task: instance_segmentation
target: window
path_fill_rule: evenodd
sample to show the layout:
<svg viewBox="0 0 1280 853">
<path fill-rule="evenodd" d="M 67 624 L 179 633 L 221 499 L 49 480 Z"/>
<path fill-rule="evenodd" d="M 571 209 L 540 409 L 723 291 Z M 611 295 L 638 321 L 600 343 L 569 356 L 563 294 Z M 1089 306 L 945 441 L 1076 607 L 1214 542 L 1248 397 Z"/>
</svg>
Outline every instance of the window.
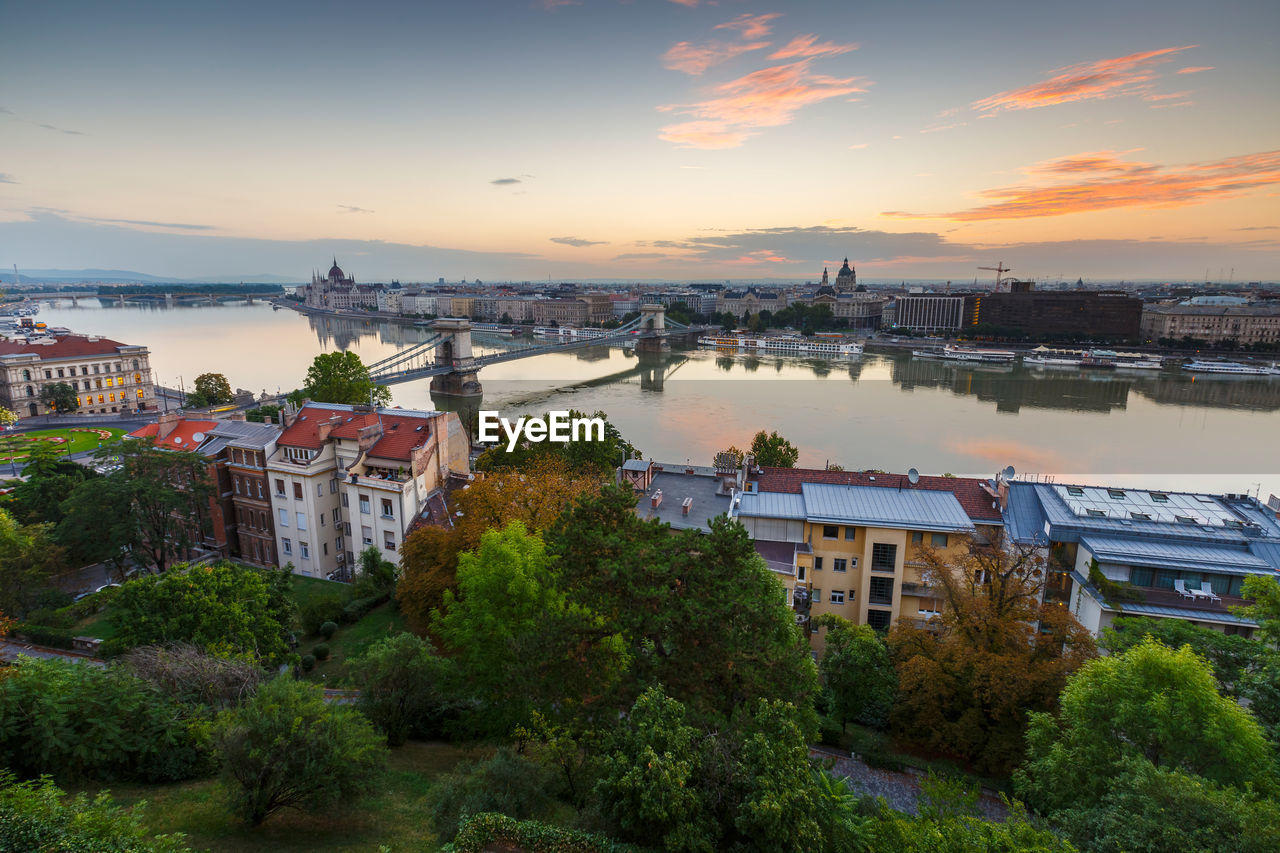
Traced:
<svg viewBox="0 0 1280 853">
<path fill-rule="evenodd" d="M 282 552 L 287 555 L 292 555 L 292 544 L 290 539 L 285 538 L 281 540 L 282 548 Z"/>
<path fill-rule="evenodd" d="M 890 627 L 891 619 L 891 614 L 889 611 L 877 610 L 868 610 L 867 617 L 867 624 L 877 631 L 886 631 Z"/>
<path fill-rule="evenodd" d="M 1114 500 L 1124 500 L 1126 496 L 1125 491 L 1120 489 L 1108 489 L 1108 496 Z"/>
<path fill-rule="evenodd" d="M 344 548 L 344 536 L 338 536 L 335 540 L 335 549 L 341 552 Z"/>
<path fill-rule="evenodd" d="M 819 556 L 815 556 L 813 560 L 813 567 L 815 571 L 821 571 L 823 568 L 823 557 Z"/>
<path fill-rule="evenodd" d="M 811 596 L 810 600 L 814 602 L 820 602 L 822 599 L 822 589 L 814 587 L 811 591 Z"/>
<path fill-rule="evenodd" d="M 349 498 L 347 493 L 343 492 L 341 495 L 341 507 L 345 508 L 349 507 Z"/>
<path fill-rule="evenodd" d="M 278 510 L 279 518 L 279 526 L 284 527 L 288 527 L 289 523 L 288 519 L 289 513 L 287 509 L 281 508 Z"/>
<path fill-rule="evenodd" d="M 323 488 L 323 483 L 318 481 L 316 485 L 317 491 L 317 497 L 322 497 L 324 493 Z"/>
<path fill-rule="evenodd" d="M 1177 515 L 1175 517 L 1178 522 L 1184 524 L 1188 524 L 1193 525 L 1198 524 L 1197 519 L 1187 516 Z"/>
<path fill-rule="evenodd" d="M 341 523 L 340 510 L 335 507 L 332 511 L 332 519 L 334 524 L 337 525 Z"/>
<path fill-rule="evenodd" d="M 394 518 L 393 502 L 389 499 L 383 498 L 381 501 L 381 513 L 383 518 Z"/>
<path fill-rule="evenodd" d="M 303 493 L 302 484 L 299 482 L 293 482 L 293 493 L 294 499 L 299 500 L 303 499 Z"/>
<path fill-rule="evenodd" d="M 233 477 L 234 492 L 238 495 L 241 494 L 241 482 L 239 477 Z"/>
<path fill-rule="evenodd" d="M 370 545 L 373 543 L 372 528 L 368 526 L 362 526 L 361 530 L 362 536 L 362 544 L 366 545 Z"/>
<path fill-rule="evenodd" d="M 370 496 L 362 494 L 359 497 L 359 509 L 362 514 L 371 514 L 371 507 Z"/>
<path fill-rule="evenodd" d="M 833 571 L 838 572 L 847 572 L 847 559 L 843 558 L 833 558 Z"/>
<path fill-rule="evenodd" d="M 51 379 L 52 377 L 52 372 L 50 369 L 46 369 L 45 371 L 44 369 L 45 378 L 47 379 Z"/>
<path fill-rule="evenodd" d="M 323 512 L 318 515 L 320 527 L 325 527 L 325 516 Z"/>
<path fill-rule="evenodd" d="M 832 604 L 845 604 L 845 592 L 842 590 L 833 590 L 831 593 L 831 598 L 830 600 Z"/>
<path fill-rule="evenodd" d="M 876 543 L 872 547 L 872 562 L 871 567 L 872 571 L 888 572 L 893 573 L 896 568 L 896 544 Z"/>
<path fill-rule="evenodd" d="M 296 525 L 298 530 L 307 530 L 306 518 L 305 514 L 299 511 L 296 515 Z"/>
<path fill-rule="evenodd" d="M 845 540 L 850 541 L 856 539 L 857 527 L 847 526 L 844 529 L 844 536 Z"/>
<path fill-rule="evenodd" d="M 1151 520 L 1151 516 L 1149 514 L 1138 512 L 1131 512 L 1130 515 L 1133 520 L 1140 520 L 1147 521 Z"/>
<path fill-rule="evenodd" d="M 338 484 L 339 480 L 335 477 L 330 480 L 330 494 L 333 494 L 337 492 Z"/>
<path fill-rule="evenodd" d="M 309 559 L 309 547 L 308 543 L 304 542 L 299 542 L 300 555 L 303 560 Z"/>
<path fill-rule="evenodd" d="M 1153 492 L 1148 494 L 1153 503 L 1167 503 L 1169 499 L 1167 494 L 1163 493 Z"/>
<path fill-rule="evenodd" d="M 822 536 L 825 539 L 837 539 L 839 536 L 839 527 L 836 525 L 824 525 Z"/>
<path fill-rule="evenodd" d="M 384 531 L 384 549 L 394 551 L 396 547 L 394 534 L 388 531 Z"/>
<path fill-rule="evenodd" d="M 1075 497 L 1082 497 L 1084 494 L 1083 489 L 1076 487 L 1068 487 L 1067 490 L 1068 495 Z"/>
<path fill-rule="evenodd" d="M 870 583 L 868 603 L 873 604 L 889 605 L 893 604 L 894 578 L 872 577 Z"/>
<path fill-rule="evenodd" d="M 323 555 L 328 556 L 328 542 L 322 544 L 322 551 Z"/>
<path fill-rule="evenodd" d="M 259 499 L 263 498 L 263 480 L 256 480 L 256 486 L 257 496 Z M 141 392 L 138 393 L 141 394 Z"/>
<path fill-rule="evenodd" d="M 797 581 L 804 581 L 806 578 L 806 567 L 802 566 L 797 566 Z"/>
<path fill-rule="evenodd" d="M 1095 509 L 1086 509 L 1086 514 L 1091 517 L 1106 517 L 1106 513 L 1103 511 Z"/>
<path fill-rule="evenodd" d="M 911 533 L 911 543 L 914 545 L 923 545 L 923 532 L 919 531 L 915 531 Z"/>
<path fill-rule="evenodd" d="M 945 548 L 948 544 L 948 535 L 946 534 L 933 533 L 931 536 L 931 546 L 935 548 Z"/>
</svg>

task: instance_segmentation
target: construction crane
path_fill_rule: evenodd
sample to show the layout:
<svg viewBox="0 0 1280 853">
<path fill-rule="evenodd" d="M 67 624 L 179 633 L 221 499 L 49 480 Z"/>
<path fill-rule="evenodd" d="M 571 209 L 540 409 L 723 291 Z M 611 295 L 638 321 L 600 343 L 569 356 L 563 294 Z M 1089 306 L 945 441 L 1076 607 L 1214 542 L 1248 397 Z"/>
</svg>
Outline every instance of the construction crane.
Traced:
<svg viewBox="0 0 1280 853">
<path fill-rule="evenodd" d="M 1010 270 L 1012 269 L 1003 267 L 1003 263 L 1001 260 L 996 267 L 978 267 L 980 270 L 995 271 L 997 274 L 995 278 L 995 286 L 993 292 L 999 292 L 1001 287 L 1003 273 L 1012 271 Z"/>
</svg>

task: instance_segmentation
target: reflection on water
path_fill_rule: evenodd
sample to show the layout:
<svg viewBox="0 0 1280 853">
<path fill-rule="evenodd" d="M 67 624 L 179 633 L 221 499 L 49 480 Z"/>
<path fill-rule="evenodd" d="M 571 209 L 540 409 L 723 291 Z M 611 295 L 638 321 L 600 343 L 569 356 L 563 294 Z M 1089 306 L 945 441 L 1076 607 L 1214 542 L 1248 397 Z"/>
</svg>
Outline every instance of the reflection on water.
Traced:
<svg viewBox="0 0 1280 853">
<path fill-rule="evenodd" d="M 481 373 L 485 399 L 466 404 L 518 414 L 557 409 L 604 410 L 646 454 L 658 459 L 703 462 L 730 443 L 744 444 L 757 429 L 777 429 L 801 447 L 801 464 L 819 466 L 830 460 L 847 467 L 985 474 L 1012 463 L 1022 472 L 1082 472 L 1173 488 L 1170 476 L 1197 473 L 1218 478 L 1199 486 L 1237 492 L 1261 488 L 1280 493 L 1280 457 L 1272 436 L 1279 434 L 1280 378 L 1187 375 L 1172 371 L 1078 371 L 961 364 L 870 354 L 848 361 L 698 350 L 644 355 L 614 347 L 592 347 L 492 365 Z M 259 391 L 296 388 L 317 352 L 348 348 L 370 363 L 429 338 L 429 328 L 370 319 L 303 315 L 262 305 L 176 306 L 81 302 L 42 309 L 43 321 L 150 346 L 158 375 L 167 385 L 209 371 L 225 373 L 233 386 Z M 418 409 L 461 405 L 431 396 L 426 380 L 393 386 L 395 404 Z M 479 352 L 493 352 L 530 343 L 501 335 L 475 336 Z"/>
</svg>

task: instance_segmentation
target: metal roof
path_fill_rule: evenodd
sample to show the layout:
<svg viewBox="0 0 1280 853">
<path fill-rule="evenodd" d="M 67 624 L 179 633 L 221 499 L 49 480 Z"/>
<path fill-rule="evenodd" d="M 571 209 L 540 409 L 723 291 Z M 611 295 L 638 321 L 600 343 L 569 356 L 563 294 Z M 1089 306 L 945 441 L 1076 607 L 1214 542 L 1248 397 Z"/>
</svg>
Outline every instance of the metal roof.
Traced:
<svg viewBox="0 0 1280 853">
<path fill-rule="evenodd" d="M 1013 482 L 1009 484 L 1009 499 L 1004 515 L 1005 528 L 1011 541 L 1020 544 L 1048 544 L 1049 540 L 1044 531 L 1046 521 L 1034 484 Z"/>
<path fill-rule="evenodd" d="M 1236 624 L 1256 627 L 1257 622 L 1237 616 L 1229 612 L 1209 611 L 1135 603 L 1125 602 L 1122 610 L 1116 611 L 1124 615 L 1145 615 L 1161 617 L 1170 617 L 1200 622 L 1211 622 Z M 1108 610 L 1117 610 L 1108 606 Z"/>
<path fill-rule="evenodd" d="M 1135 540 L 1104 536 L 1088 535 L 1079 542 L 1099 561 L 1166 568 L 1269 575 L 1274 573 L 1273 568 L 1264 560 L 1246 550 L 1208 544 L 1171 542 L 1152 539 Z"/>
<path fill-rule="evenodd" d="M 735 515 L 740 516 L 798 520 L 806 519 L 806 506 L 804 494 L 768 492 L 760 493 L 743 493 L 738 503 Z"/>
<path fill-rule="evenodd" d="M 852 524 L 909 529 L 972 531 L 976 528 L 953 493 L 947 492 L 905 489 L 901 491 L 871 486 L 847 486 L 805 483 L 801 489 L 807 518 L 811 522 Z"/>
<path fill-rule="evenodd" d="M 624 461 L 621 469 L 629 471 L 647 471 L 653 462 L 637 459 L 629 459 Z"/>
<path fill-rule="evenodd" d="M 1100 534 L 1139 535 L 1186 541 L 1190 540 L 1223 542 L 1241 544 L 1247 540 L 1244 531 L 1234 527 L 1197 523 L 1172 523 L 1129 517 L 1097 517 L 1086 514 L 1078 515 L 1068 505 L 1058 490 L 1061 486 L 1039 483 L 1030 485 L 1044 518 L 1052 527 L 1049 535 L 1056 541 L 1076 541 L 1078 537 L 1092 533 Z M 1022 497 L 1026 493 L 1019 490 L 1018 494 Z"/>
</svg>

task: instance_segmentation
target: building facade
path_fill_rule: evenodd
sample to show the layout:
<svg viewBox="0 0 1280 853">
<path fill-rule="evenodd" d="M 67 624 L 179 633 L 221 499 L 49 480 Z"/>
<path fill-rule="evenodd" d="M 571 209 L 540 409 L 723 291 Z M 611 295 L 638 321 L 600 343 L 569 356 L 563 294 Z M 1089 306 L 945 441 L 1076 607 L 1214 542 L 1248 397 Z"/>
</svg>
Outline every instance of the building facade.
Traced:
<svg viewBox="0 0 1280 853">
<path fill-rule="evenodd" d="M 897 297 L 893 321 L 893 325 L 922 332 L 954 332 L 962 327 L 965 309 L 965 296 L 945 294 L 909 294 Z"/>
<path fill-rule="evenodd" d="M 554 323 L 561 326 L 582 326 L 588 321 L 588 307 L 586 303 L 578 299 L 542 299 L 532 302 L 532 318 L 536 324 L 547 325 Z"/>
<path fill-rule="evenodd" d="M 1280 305 L 1224 305 L 1178 304 L 1174 305 L 1149 305 L 1143 310 L 1141 322 L 1142 336 L 1148 340 L 1191 338 L 1213 344 L 1231 341 L 1241 347 L 1280 348 Z"/>
<path fill-rule="evenodd" d="M 43 387 L 59 383 L 69 384 L 76 393 L 80 411 L 97 414 L 154 411 L 157 405 L 148 348 L 142 346 L 125 344 L 102 337 L 81 335 L 65 335 L 31 340 L 0 340 L 0 403 L 21 417 L 47 414 L 53 411 L 40 399 Z"/>
<path fill-rule="evenodd" d="M 1051 336 L 1076 336 L 1117 339 L 1132 339 L 1140 337 L 1143 303 L 1141 299 L 1123 294 L 1100 291 L 1028 292 L 976 294 L 965 297 L 964 327 L 988 326 L 1000 329 L 1020 331 L 1032 337 Z"/>
<path fill-rule="evenodd" d="M 358 552 L 373 545 L 394 561 L 408 529 L 433 494 L 444 487 L 449 475 L 468 472 L 468 444 L 457 414 L 308 403 L 297 412 L 286 415 L 285 428 L 265 466 L 274 514 L 277 560 L 283 564 L 292 564 L 295 572 L 314 577 L 351 576 Z"/>
<path fill-rule="evenodd" d="M 305 306 L 323 310 L 379 309 L 379 293 L 387 289 L 380 285 L 359 285 L 338 266 L 335 258 L 332 266 L 324 278 L 313 272 L 311 283 L 303 288 L 303 297 Z"/>
</svg>

